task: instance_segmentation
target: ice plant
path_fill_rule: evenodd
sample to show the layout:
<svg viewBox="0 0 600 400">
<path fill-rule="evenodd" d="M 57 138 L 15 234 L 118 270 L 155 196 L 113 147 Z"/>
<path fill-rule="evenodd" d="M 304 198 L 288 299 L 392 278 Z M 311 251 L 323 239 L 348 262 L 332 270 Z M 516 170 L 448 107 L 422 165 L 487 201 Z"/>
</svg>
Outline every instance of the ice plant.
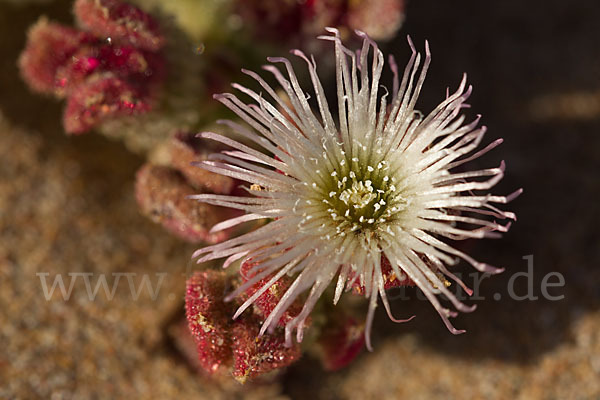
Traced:
<svg viewBox="0 0 600 400">
<path fill-rule="evenodd" d="M 185 299 L 186 305 L 186 316 L 189 330 L 196 345 L 196 350 L 200 367 L 210 375 L 228 371 L 241 383 L 245 381 L 285 367 L 295 362 L 301 355 L 299 344 L 290 347 L 286 347 L 282 328 L 273 334 L 257 338 L 260 325 L 259 315 L 249 313 L 233 322 L 229 317 L 234 304 L 222 302 L 226 287 L 236 283 L 222 271 L 208 270 L 196 272 L 188 281 Z"/>
<path fill-rule="evenodd" d="M 119 0 L 77 0 L 74 5 L 74 13 L 81 30 L 50 22 L 43 16 L 30 30 L 26 46 L 19 60 L 21 75 L 31 88 L 41 93 L 52 94 L 59 98 L 66 98 L 67 104 L 63 117 L 63 123 L 66 133 L 81 134 L 112 120 L 147 113 L 155 107 L 165 76 L 165 59 L 162 49 L 166 40 L 159 32 L 157 23 L 150 15 L 135 7 Z"/>
<path fill-rule="evenodd" d="M 157 21 L 148 14 L 136 7 L 120 0 L 76 0 L 74 4 L 74 12 L 78 18 L 79 24 L 85 29 L 100 37 L 108 38 L 150 51 L 159 51 L 165 43 L 165 39 L 161 33 Z"/>
<path fill-rule="evenodd" d="M 244 24 L 250 28 L 252 32 L 262 40 L 281 43 L 305 43 L 307 39 L 312 40 L 316 33 L 322 32 L 323 28 L 327 26 L 335 26 L 346 32 L 358 29 L 366 32 L 373 38 L 379 40 L 388 40 L 394 37 L 404 19 L 404 0 L 382 0 L 378 1 L 362 0 L 310 0 L 304 1 L 290 0 L 238 0 L 233 2 L 233 8 L 241 18 Z"/>
<path fill-rule="evenodd" d="M 511 226 L 500 224 L 493 219 L 515 219 L 515 214 L 497 209 L 493 204 L 510 202 L 521 190 L 507 196 L 497 196 L 478 192 L 492 188 L 504 175 L 504 162 L 498 167 L 473 171 L 455 170 L 459 166 L 482 155 L 501 143 L 500 138 L 479 150 L 486 128 L 478 127 L 479 117 L 467 124 L 461 112 L 471 92 L 464 76 L 456 92 L 450 94 L 427 116 L 414 109 L 431 60 L 428 43 L 424 60 L 409 40 L 413 53 L 400 79 L 393 57 L 388 60 L 394 77 L 392 93 L 380 87 L 380 79 L 384 65 L 384 56 L 375 43 L 362 32 L 356 32 L 364 41 L 359 52 L 350 51 L 342 43 L 338 31 L 330 28 L 321 39 L 334 42 L 336 64 L 338 124 L 334 120 L 316 70 L 316 62 L 298 50 L 291 51 L 308 65 L 314 93 L 308 95 L 299 83 L 290 61 L 284 58 L 269 58 L 270 63 L 283 64 L 288 77 L 272 64 L 263 68 L 273 74 L 288 97 L 284 99 L 255 72 L 243 71 L 260 83 L 262 94 L 234 83 L 233 87 L 255 102 L 248 105 L 232 93 L 214 96 L 254 129 L 250 129 L 231 121 L 220 121 L 253 146 L 208 131 L 198 135 L 233 147 L 199 164 L 207 170 L 248 182 L 248 197 L 205 194 L 189 196 L 202 202 L 244 210 L 247 214 L 214 225 L 213 233 L 251 220 L 264 219 L 268 222 L 258 229 L 218 244 L 199 249 L 195 254 L 198 262 L 226 258 L 225 267 L 237 260 L 252 260 L 251 278 L 229 295 L 228 300 L 243 293 L 265 277 L 272 276 L 237 309 L 234 319 L 287 274 L 295 279 L 261 325 L 260 335 L 275 328 L 286 311 L 302 293 L 308 291 L 301 311 L 286 323 L 285 332 L 289 346 L 295 329 L 297 341 L 301 341 L 308 316 L 322 294 L 337 279 L 332 302 L 337 303 L 343 291 L 358 287 L 369 301 L 365 331 L 366 347 L 371 348 L 369 334 L 379 296 L 391 319 L 401 322 L 392 316 L 385 290 L 390 278 L 385 268 L 391 268 L 396 279 L 418 286 L 435 308 L 450 331 L 455 334 L 464 332 L 453 327 L 449 319 L 457 313 L 444 307 L 436 296 L 443 294 L 458 311 L 469 312 L 476 308 L 462 303 L 447 288 L 446 276 L 471 292 L 447 267 L 463 259 L 482 272 L 497 273 L 503 270 L 480 262 L 441 240 L 496 237 Z M 315 100 L 319 113 L 312 113 L 309 97 Z"/>
<path fill-rule="evenodd" d="M 328 320 L 321 333 L 318 340 L 321 349 L 320 353 L 323 366 L 326 370 L 333 371 L 341 369 L 350 364 L 361 351 L 364 346 L 364 325 L 353 318 L 340 311 Z"/>
<path fill-rule="evenodd" d="M 136 199 L 141 212 L 157 223 L 161 223 L 165 229 L 182 239 L 194 243 L 217 243 L 226 239 L 231 235 L 228 231 L 223 231 L 214 233 L 208 232 L 211 225 L 240 214 L 234 210 L 189 202 L 185 200 L 186 196 L 196 193 L 197 187 L 191 186 L 180 172 L 173 168 L 146 163 L 138 171 L 136 175 L 135 188 Z"/>
</svg>

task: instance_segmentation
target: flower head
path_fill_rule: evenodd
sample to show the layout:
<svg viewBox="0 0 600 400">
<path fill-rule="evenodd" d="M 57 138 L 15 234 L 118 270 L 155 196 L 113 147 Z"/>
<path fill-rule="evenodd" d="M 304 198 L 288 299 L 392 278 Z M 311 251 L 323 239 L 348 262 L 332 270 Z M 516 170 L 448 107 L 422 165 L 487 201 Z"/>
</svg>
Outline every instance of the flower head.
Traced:
<svg viewBox="0 0 600 400">
<path fill-rule="evenodd" d="M 247 104 L 231 93 L 214 96 L 254 129 L 250 129 L 231 121 L 220 121 L 245 140 L 253 143 L 253 147 L 215 133 L 205 132 L 199 135 L 231 146 L 235 150 L 222 152 L 201 163 L 202 168 L 248 182 L 250 197 L 203 194 L 190 196 L 202 202 L 244 210 L 247 214 L 215 225 L 213 232 L 252 220 L 267 219 L 265 225 L 241 236 L 197 251 L 198 262 L 227 257 L 225 267 L 240 259 L 252 261 L 252 278 L 230 295 L 230 300 L 266 277 L 271 277 L 236 311 L 236 318 L 283 276 L 294 276 L 293 282 L 263 323 L 260 334 L 275 328 L 288 307 L 303 293 L 308 291 L 301 312 L 286 323 L 286 339 L 289 345 L 294 329 L 300 342 L 307 317 L 321 296 L 337 277 L 333 299 L 335 304 L 343 292 L 358 286 L 369 301 L 366 329 L 366 344 L 370 348 L 369 333 L 379 296 L 391 319 L 401 322 L 392 316 L 385 291 L 390 267 L 397 280 L 416 284 L 433 305 L 451 332 L 460 333 L 448 320 L 457 313 L 442 306 L 436 295 L 444 294 L 457 310 L 467 312 L 476 309 L 460 302 L 446 287 L 448 277 L 470 291 L 446 266 L 465 260 L 479 271 L 496 273 L 502 270 L 476 261 L 439 238 L 457 239 L 495 237 L 510 228 L 492 219 L 516 219 L 513 213 L 501 211 L 493 204 L 510 202 L 521 190 L 507 196 L 473 193 L 491 188 L 503 177 L 504 163 L 495 168 L 462 172 L 454 169 L 501 144 L 500 139 L 479 150 L 486 128 L 478 127 L 479 117 L 467 124 L 461 113 L 471 92 L 464 76 L 456 93 L 450 94 L 427 116 L 414 109 L 430 62 L 428 43 L 424 60 L 409 40 L 413 53 L 401 79 L 393 57 L 388 60 L 394 77 L 392 93 L 379 87 L 385 59 L 376 44 L 362 32 L 356 32 L 364 40 L 361 50 L 353 53 L 343 45 L 336 29 L 327 29 L 331 34 L 319 38 L 334 42 L 337 85 L 337 125 L 327 102 L 316 68 L 316 63 L 298 50 L 291 51 L 308 65 L 314 93 L 309 96 L 300 85 L 290 62 L 284 58 L 269 58 L 270 63 L 283 64 L 288 77 L 272 64 L 263 68 L 272 73 L 285 92 L 285 99 L 255 72 L 244 71 L 261 85 L 266 95 L 236 84 L 232 86 L 252 99 L 253 104 Z M 309 97 L 315 98 L 319 114 L 312 113 Z"/>
</svg>

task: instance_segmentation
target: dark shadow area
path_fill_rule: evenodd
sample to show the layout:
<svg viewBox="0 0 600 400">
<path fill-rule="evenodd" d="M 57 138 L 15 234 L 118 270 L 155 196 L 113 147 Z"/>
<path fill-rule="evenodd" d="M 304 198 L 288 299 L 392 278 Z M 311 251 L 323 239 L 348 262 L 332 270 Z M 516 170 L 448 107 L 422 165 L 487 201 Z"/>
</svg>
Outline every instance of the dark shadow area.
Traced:
<svg viewBox="0 0 600 400">
<path fill-rule="evenodd" d="M 490 357 L 527 363 L 568 337 L 569 324 L 586 310 L 600 306 L 600 292 L 597 287 L 600 277 L 598 270 L 600 236 L 595 226 L 600 216 L 598 204 L 592 200 L 600 191 L 600 140 L 596 133 L 600 128 L 600 115 L 588 119 L 575 116 L 569 118 L 558 111 L 552 116 L 540 116 L 534 107 L 539 98 L 568 93 L 597 91 L 600 61 L 598 49 L 600 4 L 590 1 L 569 2 L 545 1 L 481 3 L 476 1 L 444 2 L 419 1 L 409 3 L 403 33 L 410 33 L 417 44 L 425 38 L 432 44 L 433 61 L 420 104 L 432 105 L 439 101 L 437 86 L 447 82 L 452 87 L 465 70 L 473 87 L 472 112 L 483 114 L 483 123 L 489 127 L 487 142 L 501 136 L 506 142 L 476 165 L 496 165 L 500 156 L 506 160 L 508 174 L 494 192 L 506 194 L 521 186 L 526 190 L 510 207 L 520 218 L 504 239 L 463 243 L 478 260 L 505 267 L 505 273 L 482 281 L 479 294 L 488 300 L 476 302 L 479 308 L 472 314 L 459 317 L 456 324 L 469 332 L 459 337 L 450 336 L 426 302 L 395 303 L 396 309 L 417 314 L 412 326 L 384 329 L 379 332 L 411 330 L 432 347 L 464 357 L 475 358 Z M 548 288 L 550 295 L 564 295 L 564 300 L 546 301 L 541 290 L 545 275 L 557 271 L 564 276 L 565 288 Z M 528 277 L 510 278 L 517 272 L 527 271 L 526 255 L 533 255 L 531 282 Z M 508 294 L 509 287 L 520 298 L 528 293 L 530 284 L 533 290 L 531 299 L 518 300 Z M 462 272 L 470 273 L 464 262 Z M 403 42 L 399 40 L 389 47 L 395 47 Z"/>
</svg>

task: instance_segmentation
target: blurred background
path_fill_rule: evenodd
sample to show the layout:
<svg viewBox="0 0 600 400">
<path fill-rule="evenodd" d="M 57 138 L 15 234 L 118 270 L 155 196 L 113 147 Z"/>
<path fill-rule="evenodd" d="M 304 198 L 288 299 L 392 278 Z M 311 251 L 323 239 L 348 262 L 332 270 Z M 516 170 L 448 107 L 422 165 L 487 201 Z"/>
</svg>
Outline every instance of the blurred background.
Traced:
<svg viewBox="0 0 600 400">
<path fill-rule="evenodd" d="M 121 398 L 127 396 L 148 398 L 365 399 L 600 399 L 600 35 L 600 3 L 593 0 L 506 0 L 501 2 L 412 0 L 403 5 L 403 22 L 381 44 L 403 66 L 409 55 L 406 34 L 422 49 L 425 39 L 430 42 L 433 61 L 417 107 L 426 112 L 444 98 L 446 87 L 456 88 L 464 71 L 474 87 L 469 115 L 482 114 L 488 142 L 501 136 L 506 142 L 474 166 L 494 165 L 506 159 L 507 175 L 494 192 L 504 194 L 523 186 L 525 192 L 508 207 L 519 219 L 502 239 L 465 243 L 473 257 L 507 269 L 503 274 L 481 280 L 477 312 L 457 317 L 456 326 L 468 330 L 463 336 L 452 336 L 429 304 L 413 296 L 391 303 L 399 315 L 418 315 L 410 324 L 394 325 L 380 309 L 373 332 L 374 353 L 363 352 L 347 368 L 325 374 L 317 361 L 307 354 L 276 379 L 242 386 L 234 381 L 213 382 L 198 372 L 180 342 L 186 274 L 195 245 L 182 241 L 141 214 L 135 192 L 136 171 L 149 160 L 161 159 L 156 116 L 118 126 L 125 134 L 116 138 L 98 134 L 65 135 L 62 101 L 33 93 L 22 80 L 17 61 L 26 44 L 28 28 L 42 16 L 73 27 L 72 1 L 62 0 L 34 1 L 2 0 L 0 4 L 0 335 L 0 398 Z M 210 99 L 210 93 L 228 89 L 228 82 L 239 80 L 238 68 L 259 66 L 266 55 L 285 56 L 289 46 L 300 46 L 331 60 L 332 52 L 323 51 L 300 36 L 285 37 L 289 43 L 268 43 L 274 31 L 228 37 L 212 25 L 226 24 L 234 33 L 238 25 L 255 24 L 243 11 L 218 11 L 218 1 L 137 1 L 169 22 L 181 48 L 169 49 L 168 62 L 179 62 L 182 77 L 195 66 L 187 63 L 186 52 L 195 52 L 199 73 L 209 78 L 200 83 L 178 82 L 189 90 L 172 89 L 181 103 L 158 106 L 170 117 L 163 132 L 180 123 L 193 130 L 208 124 L 224 111 Z M 121 285 L 114 299 L 99 298 L 92 302 L 76 294 L 86 289 L 78 284 L 69 302 L 57 296 L 47 301 L 40 286 L 45 272 L 50 286 L 54 276 L 75 271 L 110 274 L 119 271 L 155 276 L 166 271 L 158 297 L 130 300 L 128 287 Z M 564 277 L 564 286 L 547 289 L 554 301 L 541 293 L 545 275 L 555 272 Z M 98 127 L 99 132 L 116 130 L 111 124 Z M 184 108 L 203 110 L 189 117 Z M 516 272 L 527 272 L 528 276 L 514 277 Z M 464 276 L 472 271 L 461 265 Z"/>
</svg>

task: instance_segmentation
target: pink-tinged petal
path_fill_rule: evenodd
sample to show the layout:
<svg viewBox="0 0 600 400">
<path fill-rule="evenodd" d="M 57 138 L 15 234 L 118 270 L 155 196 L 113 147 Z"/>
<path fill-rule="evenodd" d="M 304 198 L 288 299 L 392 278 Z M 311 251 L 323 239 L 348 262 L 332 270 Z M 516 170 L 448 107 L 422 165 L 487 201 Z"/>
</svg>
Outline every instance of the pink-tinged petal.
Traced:
<svg viewBox="0 0 600 400">
<path fill-rule="evenodd" d="M 384 289 L 387 290 L 395 287 L 408 286 L 413 286 L 416 284 L 405 274 L 398 276 L 393 270 L 389 261 L 385 255 L 381 255 L 381 272 L 384 283 Z M 365 291 L 364 283 L 363 285 L 360 280 L 356 279 L 353 284 L 352 289 L 354 294 L 363 295 Z M 354 280 L 355 272 L 350 272 L 348 280 L 350 281 Z"/>
</svg>

